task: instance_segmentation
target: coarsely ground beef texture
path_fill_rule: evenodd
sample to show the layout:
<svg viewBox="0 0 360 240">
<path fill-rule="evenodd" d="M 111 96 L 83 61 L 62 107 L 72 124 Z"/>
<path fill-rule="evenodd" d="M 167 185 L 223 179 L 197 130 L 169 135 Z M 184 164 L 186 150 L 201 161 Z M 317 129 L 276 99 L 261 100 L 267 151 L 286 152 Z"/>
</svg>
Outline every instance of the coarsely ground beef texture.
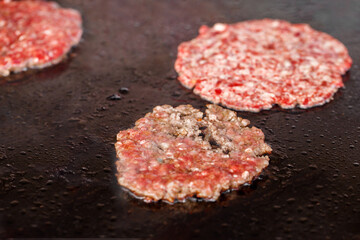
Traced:
<svg viewBox="0 0 360 240">
<path fill-rule="evenodd" d="M 276 104 L 283 108 L 293 108 L 297 105 L 301 108 L 308 108 L 324 104 L 332 99 L 334 94 L 343 84 L 341 75 L 345 73 L 350 68 L 352 61 L 345 46 L 340 42 L 326 33 L 316 31 L 306 24 L 292 24 L 283 20 L 264 19 L 247 21 L 234 24 L 216 24 L 211 28 L 204 26 L 200 28 L 198 36 L 194 39 L 179 45 L 175 68 L 179 75 L 178 79 L 186 88 L 193 88 L 194 93 L 209 101 L 216 103 L 238 110 L 258 112 L 263 109 L 269 109 Z"/>
<path fill-rule="evenodd" d="M 71 47 L 79 43 L 82 33 L 82 20 L 79 12 L 72 9 L 65 9 L 58 6 L 55 2 L 35 1 L 0 1 L 0 76 L 6 76 L 13 72 L 18 72 L 23 71 L 29 68 L 43 68 L 60 62 L 66 55 L 70 51 Z"/>
<path fill-rule="evenodd" d="M 250 122 L 237 116 L 236 112 L 214 105 L 207 105 L 206 115 L 189 105 L 182 105 L 175 108 L 168 105 L 154 107 L 153 112 L 147 114 L 136 122 L 134 128 L 118 132 L 116 146 L 117 159 L 118 183 L 128 189 L 137 196 L 142 198 L 146 201 L 153 201 L 164 200 L 171 202 L 184 200 L 188 197 L 196 197 L 211 200 L 216 200 L 222 192 L 231 189 L 236 189 L 243 184 L 251 181 L 269 164 L 269 158 L 265 154 L 271 152 L 271 147 L 264 142 L 264 133 L 256 127 L 248 127 Z"/>
</svg>

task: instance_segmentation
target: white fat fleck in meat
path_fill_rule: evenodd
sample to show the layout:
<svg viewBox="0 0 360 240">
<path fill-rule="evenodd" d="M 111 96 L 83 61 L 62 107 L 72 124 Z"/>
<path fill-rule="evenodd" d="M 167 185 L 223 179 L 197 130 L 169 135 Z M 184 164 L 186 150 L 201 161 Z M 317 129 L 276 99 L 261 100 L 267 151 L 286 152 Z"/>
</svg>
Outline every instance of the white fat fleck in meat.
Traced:
<svg viewBox="0 0 360 240">
<path fill-rule="evenodd" d="M 275 97 L 275 94 L 271 93 L 268 93 L 266 92 L 264 93 L 260 96 L 262 100 L 269 101 Z"/>
<path fill-rule="evenodd" d="M 161 148 L 165 150 L 169 148 L 169 143 L 163 142 L 159 144 Z"/>
<path fill-rule="evenodd" d="M 272 22 L 272 27 L 278 27 L 280 24 L 280 22 L 275 20 L 275 21 Z"/>
<path fill-rule="evenodd" d="M 49 35 L 53 33 L 52 29 L 45 29 L 47 30 L 43 31 L 44 34 Z"/>
<path fill-rule="evenodd" d="M 249 172 L 248 171 L 244 171 L 242 174 L 242 178 L 245 179 L 247 179 L 249 176 Z"/>
<path fill-rule="evenodd" d="M 242 126 L 248 126 L 250 123 L 250 121 L 246 119 L 242 119 L 241 122 Z"/>
<path fill-rule="evenodd" d="M 250 154 L 252 154 L 254 152 L 253 149 L 249 148 L 247 148 L 243 151 Z"/>
<path fill-rule="evenodd" d="M 288 68 L 292 66 L 291 62 L 287 60 L 286 59 L 283 63 L 285 68 Z"/>
<path fill-rule="evenodd" d="M 208 117 L 210 121 L 213 121 L 217 119 L 216 115 L 212 114 L 211 113 Z"/>
</svg>

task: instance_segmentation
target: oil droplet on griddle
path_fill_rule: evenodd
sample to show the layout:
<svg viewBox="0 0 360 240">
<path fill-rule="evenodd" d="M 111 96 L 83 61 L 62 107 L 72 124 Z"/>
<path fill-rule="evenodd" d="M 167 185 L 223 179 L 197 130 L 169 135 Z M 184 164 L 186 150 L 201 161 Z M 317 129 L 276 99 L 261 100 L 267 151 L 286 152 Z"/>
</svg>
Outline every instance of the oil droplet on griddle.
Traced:
<svg viewBox="0 0 360 240">
<path fill-rule="evenodd" d="M 174 97 L 178 97 L 182 94 L 178 91 L 174 91 L 171 95 Z"/>
<path fill-rule="evenodd" d="M 107 100 L 115 101 L 116 100 L 121 100 L 121 96 L 117 95 L 118 94 L 114 94 L 112 95 L 108 97 L 107 96 Z"/>
<path fill-rule="evenodd" d="M 129 89 L 125 87 L 123 87 L 119 89 L 119 93 L 124 94 L 128 94 L 129 93 Z"/>
</svg>

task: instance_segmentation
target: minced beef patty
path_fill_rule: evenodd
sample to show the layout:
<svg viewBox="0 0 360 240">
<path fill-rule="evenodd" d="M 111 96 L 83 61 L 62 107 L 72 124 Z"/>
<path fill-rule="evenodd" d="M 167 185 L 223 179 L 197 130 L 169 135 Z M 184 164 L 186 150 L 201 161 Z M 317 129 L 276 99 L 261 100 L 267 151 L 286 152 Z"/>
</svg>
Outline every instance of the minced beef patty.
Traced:
<svg viewBox="0 0 360 240">
<path fill-rule="evenodd" d="M 154 107 L 153 112 L 147 114 L 136 122 L 134 128 L 118 132 L 115 146 L 118 159 L 117 163 L 118 179 L 119 184 L 125 187 L 137 196 L 142 198 L 146 201 L 152 201 L 165 200 L 171 202 L 178 200 L 183 200 L 189 197 L 196 197 L 211 200 L 216 200 L 222 192 L 231 189 L 236 189 L 244 183 L 249 182 L 261 172 L 269 164 L 269 157 L 263 154 L 271 153 L 271 147 L 264 142 L 264 133 L 256 127 L 248 127 L 250 121 L 236 116 L 236 112 L 214 105 L 207 105 L 206 115 L 189 105 L 182 105 L 174 108 L 168 105 Z"/>
<path fill-rule="evenodd" d="M 43 68 L 59 62 L 63 59 L 73 46 L 79 43 L 82 33 L 82 21 L 80 13 L 73 9 L 69 9 L 61 8 L 56 2 L 38 1 L 0 1 L 0 76 L 6 76 L 13 72 L 25 71 L 28 68 Z"/>
<path fill-rule="evenodd" d="M 246 21 L 233 24 L 216 23 L 213 27 L 202 26 L 197 37 L 190 41 L 181 43 L 178 48 L 178 53 L 175 68 L 179 75 L 179 82 L 187 88 L 193 88 L 195 93 L 207 100 L 233 109 L 257 112 L 263 109 L 269 109 L 276 104 L 283 108 L 293 108 L 297 105 L 301 108 L 308 108 L 321 105 L 331 100 L 334 94 L 343 84 L 341 75 L 350 68 L 352 61 L 345 46 L 340 41 L 325 33 L 314 30 L 307 24 L 292 24 L 286 21 L 273 19 L 264 19 Z"/>
</svg>

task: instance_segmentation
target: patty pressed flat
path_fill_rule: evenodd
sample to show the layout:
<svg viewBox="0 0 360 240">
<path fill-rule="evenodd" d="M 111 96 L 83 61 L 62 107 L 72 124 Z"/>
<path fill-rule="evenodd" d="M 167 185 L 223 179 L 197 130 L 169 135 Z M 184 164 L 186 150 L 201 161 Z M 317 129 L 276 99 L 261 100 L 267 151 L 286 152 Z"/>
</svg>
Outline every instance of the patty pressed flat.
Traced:
<svg viewBox="0 0 360 240">
<path fill-rule="evenodd" d="M 178 200 L 184 200 L 188 197 L 196 197 L 211 200 L 216 200 L 222 192 L 231 189 L 237 189 L 243 184 L 252 180 L 269 164 L 269 158 L 265 154 L 271 152 L 271 147 L 264 142 L 264 133 L 256 127 L 248 127 L 250 122 L 237 116 L 236 112 L 214 105 L 207 105 L 206 115 L 189 105 L 182 105 L 174 108 L 168 105 L 154 107 L 153 112 L 147 114 L 136 122 L 134 128 L 118 132 L 116 146 L 117 159 L 118 183 L 128 189 L 137 196 L 142 198 L 146 201 L 152 201 L 165 200 L 171 202 Z"/>
<path fill-rule="evenodd" d="M 194 92 L 203 98 L 214 103 L 218 103 L 233 109 L 257 112 L 263 109 L 271 109 L 275 103 L 284 108 L 292 108 L 298 105 L 301 108 L 308 108 L 324 104 L 332 99 L 334 94 L 343 84 L 341 75 L 350 68 L 352 61 L 345 46 L 339 41 L 325 33 L 314 30 L 308 24 L 292 24 L 282 20 L 265 19 L 241 22 L 233 24 L 216 24 L 211 28 L 203 25 L 199 31 L 199 36 L 192 40 L 179 45 L 175 68 L 179 75 L 178 79 L 186 88 L 194 88 Z"/>
<path fill-rule="evenodd" d="M 29 68 L 43 68 L 60 62 L 66 55 L 70 51 L 71 47 L 78 44 L 81 38 L 82 32 L 82 21 L 80 13 L 77 10 L 60 8 L 56 2 L 36 1 L 0 1 L 0 76 L 6 76 L 13 72 L 18 72 L 23 71 Z"/>
</svg>

